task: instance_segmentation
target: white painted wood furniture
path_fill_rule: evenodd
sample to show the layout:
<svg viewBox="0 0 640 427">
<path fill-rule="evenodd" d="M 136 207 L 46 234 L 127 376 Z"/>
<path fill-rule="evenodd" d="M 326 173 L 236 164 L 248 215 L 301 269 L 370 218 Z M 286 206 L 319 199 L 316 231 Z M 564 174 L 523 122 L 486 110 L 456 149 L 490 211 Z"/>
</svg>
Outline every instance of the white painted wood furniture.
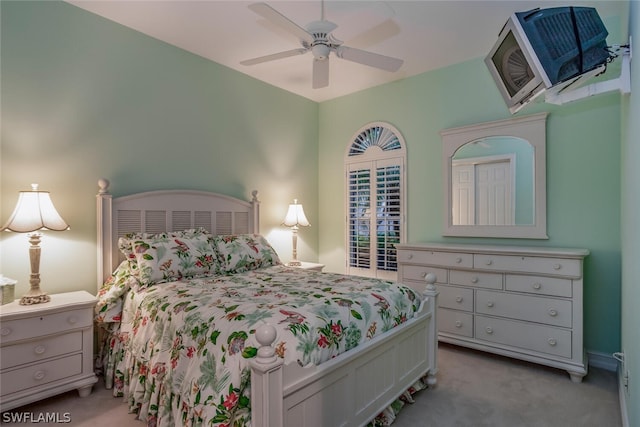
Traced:
<svg viewBox="0 0 640 427">
<path fill-rule="evenodd" d="M 325 266 L 324 264 L 315 263 L 302 261 L 300 265 L 295 267 L 307 270 L 312 271 L 322 272 Z"/>
<path fill-rule="evenodd" d="M 439 337 L 441 341 L 469 347 L 542 364 L 566 370 L 574 382 L 580 382 L 587 373 L 587 360 L 583 344 L 583 259 L 589 254 L 588 250 L 528 247 L 438 244 L 398 244 L 399 277 L 402 282 L 419 287 L 427 274 L 436 274 L 436 286 L 440 293 L 438 315 Z"/>
<path fill-rule="evenodd" d="M 88 396 L 97 380 L 93 370 L 93 308 L 97 299 L 86 291 L 79 291 L 51 295 L 51 302 L 25 306 L 16 301 L 0 307 L 0 410 L 4 411 L 71 390 L 76 389 L 81 397 Z"/>
<path fill-rule="evenodd" d="M 424 296 L 420 312 L 413 318 L 383 335 L 318 366 L 305 368 L 294 365 L 285 365 L 274 357 L 273 340 L 276 338 L 270 325 L 259 327 L 255 334 L 262 345 L 252 366 L 252 427 L 294 427 L 361 426 L 372 419 L 391 403 L 419 378 L 428 375 L 427 383 L 432 386 L 436 384 L 437 362 L 437 328 L 436 321 L 437 293 L 432 280 L 430 286 L 425 279 L 422 284 L 414 283 Z M 129 232 L 156 232 L 179 230 L 199 226 L 204 227 L 214 234 L 259 233 L 259 202 L 255 190 L 251 203 L 219 194 L 199 191 L 155 191 L 114 198 L 108 192 L 109 182 L 103 179 L 99 183 L 100 190 L 97 196 L 98 228 L 98 288 L 118 265 L 120 258 L 117 249 L 117 238 Z"/>
</svg>

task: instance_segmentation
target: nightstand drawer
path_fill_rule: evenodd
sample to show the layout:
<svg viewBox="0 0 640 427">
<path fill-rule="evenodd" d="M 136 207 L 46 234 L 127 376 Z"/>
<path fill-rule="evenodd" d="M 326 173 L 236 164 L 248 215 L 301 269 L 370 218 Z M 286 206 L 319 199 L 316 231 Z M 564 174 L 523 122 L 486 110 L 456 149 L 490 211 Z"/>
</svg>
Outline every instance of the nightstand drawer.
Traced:
<svg viewBox="0 0 640 427">
<path fill-rule="evenodd" d="M 10 371 L 3 372 L 2 377 L 2 395 L 4 396 L 19 391 L 49 383 L 82 373 L 82 354 L 76 354 Z"/>
<path fill-rule="evenodd" d="M 39 316 L 35 315 L 32 317 L 7 321 L 3 321 L 0 330 L 0 341 L 2 345 L 15 341 L 23 339 L 32 339 L 35 337 L 48 335 L 71 329 L 92 327 L 92 309 L 78 309 L 64 312 L 45 314 Z"/>
<path fill-rule="evenodd" d="M 0 360 L 0 369 L 5 369 L 65 354 L 81 351 L 83 342 L 81 330 L 70 333 L 51 337 L 2 347 L 2 357 Z"/>
</svg>

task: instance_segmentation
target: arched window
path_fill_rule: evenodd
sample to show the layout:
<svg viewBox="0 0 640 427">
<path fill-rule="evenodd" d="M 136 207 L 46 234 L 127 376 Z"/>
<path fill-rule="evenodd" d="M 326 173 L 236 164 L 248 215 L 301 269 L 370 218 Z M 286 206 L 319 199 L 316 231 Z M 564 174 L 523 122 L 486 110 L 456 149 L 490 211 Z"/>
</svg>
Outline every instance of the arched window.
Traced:
<svg viewBox="0 0 640 427">
<path fill-rule="evenodd" d="M 376 122 L 362 127 L 352 138 L 345 157 L 346 180 L 347 242 L 347 273 L 395 280 L 397 275 L 397 253 L 395 245 L 405 240 L 405 173 L 406 153 L 405 144 L 399 131 L 388 123 Z"/>
</svg>

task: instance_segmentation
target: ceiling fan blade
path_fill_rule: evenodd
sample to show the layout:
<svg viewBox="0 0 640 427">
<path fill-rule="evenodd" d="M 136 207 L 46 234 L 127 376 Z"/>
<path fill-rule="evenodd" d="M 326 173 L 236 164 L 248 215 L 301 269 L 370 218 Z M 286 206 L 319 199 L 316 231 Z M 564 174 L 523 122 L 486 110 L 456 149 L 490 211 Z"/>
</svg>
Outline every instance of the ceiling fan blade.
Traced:
<svg viewBox="0 0 640 427">
<path fill-rule="evenodd" d="M 301 40 L 305 41 L 310 44 L 314 41 L 313 36 L 304 29 L 265 3 L 255 3 L 248 6 L 252 11 L 273 23 L 281 27 L 296 36 Z"/>
<path fill-rule="evenodd" d="M 329 83 L 329 59 L 322 59 L 322 60 L 314 58 L 313 64 L 312 83 L 312 88 L 317 89 L 327 87 Z"/>
<path fill-rule="evenodd" d="M 362 50 L 360 49 L 343 46 L 338 46 L 336 49 L 336 56 L 343 59 L 392 72 L 396 71 L 403 65 L 403 60 Z"/>
<path fill-rule="evenodd" d="M 254 65 L 261 63 L 275 60 L 289 57 L 299 55 L 306 53 L 310 49 L 304 48 L 299 48 L 295 49 L 277 53 L 263 56 L 251 59 L 241 61 L 240 64 L 247 66 Z"/>
</svg>

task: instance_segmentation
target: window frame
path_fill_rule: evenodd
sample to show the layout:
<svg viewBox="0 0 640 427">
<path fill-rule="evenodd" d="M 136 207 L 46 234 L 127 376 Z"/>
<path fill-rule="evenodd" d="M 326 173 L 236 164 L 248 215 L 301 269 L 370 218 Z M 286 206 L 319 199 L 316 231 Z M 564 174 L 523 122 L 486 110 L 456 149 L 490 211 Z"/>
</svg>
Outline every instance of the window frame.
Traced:
<svg viewBox="0 0 640 427">
<path fill-rule="evenodd" d="M 402 134 L 392 125 L 386 122 L 371 122 L 359 129 L 352 137 L 346 149 L 344 162 L 345 172 L 345 263 L 346 273 L 392 280 L 397 280 L 397 256 L 394 270 L 379 268 L 378 242 L 379 216 L 369 218 L 368 230 L 376 229 L 375 233 L 369 232 L 369 267 L 351 266 L 352 251 L 351 206 L 352 189 L 351 182 L 351 172 L 361 170 L 369 170 L 369 212 L 378 211 L 377 203 L 378 199 L 378 171 L 382 168 L 399 167 L 397 188 L 392 182 L 391 188 L 394 190 L 389 194 L 399 194 L 398 208 L 399 212 L 391 221 L 398 220 L 398 242 L 403 244 L 406 240 L 406 175 L 406 145 Z M 394 246 L 392 255 L 398 255 Z M 389 251 L 385 246 L 384 251 Z M 385 237 L 390 234 L 384 233 Z"/>
</svg>

